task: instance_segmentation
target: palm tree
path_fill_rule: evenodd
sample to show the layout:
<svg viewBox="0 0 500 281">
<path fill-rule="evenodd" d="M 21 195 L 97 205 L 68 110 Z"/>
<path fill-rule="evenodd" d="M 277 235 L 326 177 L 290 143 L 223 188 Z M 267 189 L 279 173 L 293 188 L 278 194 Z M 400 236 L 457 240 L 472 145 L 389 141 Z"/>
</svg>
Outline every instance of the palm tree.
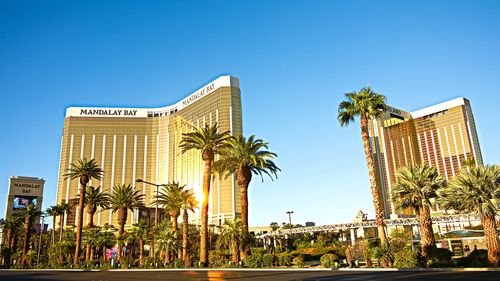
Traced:
<svg viewBox="0 0 500 281">
<path fill-rule="evenodd" d="M 96 245 L 102 249 L 103 262 L 106 262 L 106 249 L 112 247 L 115 245 L 116 239 L 114 233 L 116 230 L 113 226 L 106 223 L 102 228 L 100 232 L 99 233 Z"/>
<path fill-rule="evenodd" d="M 78 265 L 78 260 L 80 252 L 82 230 L 83 224 L 83 212 L 85 200 L 86 188 L 90 180 L 95 179 L 100 180 L 102 176 L 104 171 L 102 170 L 94 159 L 88 161 L 85 157 L 80 159 L 76 164 L 72 163 L 68 173 L 63 176 L 66 178 L 74 179 L 78 178 L 81 185 L 79 192 L 78 218 L 76 234 L 75 253 L 73 261 L 74 265 Z"/>
<path fill-rule="evenodd" d="M 242 237 L 248 237 L 248 188 L 253 174 L 260 175 L 263 181 L 263 174 L 267 174 L 272 180 L 273 176 L 277 177 L 277 172 L 281 170 L 275 164 L 272 160 L 277 156 L 275 153 L 268 151 L 268 143 L 260 139 L 256 139 L 254 134 L 247 139 L 244 136 L 240 135 L 228 140 L 228 146 L 221 151 L 219 159 L 214 164 L 214 169 L 221 174 L 226 176 L 235 175 L 240 189 Z M 251 252 L 248 243 L 244 239 L 242 247 L 242 258 Z"/>
<path fill-rule="evenodd" d="M 159 205 L 162 205 L 166 213 L 171 217 L 172 225 L 172 230 L 177 233 L 178 223 L 178 218 L 180 214 L 181 202 L 181 198 L 180 197 L 183 190 L 186 186 L 180 186 L 178 182 L 173 182 L 162 186 L 163 190 L 159 193 L 156 199 Z"/>
<path fill-rule="evenodd" d="M 57 210 L 58 208 L 60 218 L 59 225 L 59 242 L 62 242 L 63 236 L 64 227 L 63 226 L 65 215 L 67 215 L 71 209 L 71 207 L 73 206 L 68 203 L 61 203 L 57 205 Z"/>
<path fill-rule="evenodd" d="M 55 228 L 56 222 L 56 216 L 59 216 L 60 214 L 60 209 L 57 205 L 52 206 L 48 207 L 45 212 L 48 216 L 52 216 L 52 237 L 51 244 L 54 244 L 55 242 L 56 232 Z"/>
<path fill-rule="evenodd" d="M 239 251 L 240 243 L 243 237 L 242 228 L 242 221 L 238 218 L 234 220 L 227 220 L 225 221 L 221 232 L 219 236 L 218 243 L 218 247 L 223 248 L 230 247 L 232 256 L 232 262 L 236 265 L 238 265 L 240 260 Z"/>
<path fill-rule="evenodd" d="M 488 252 L 488 261 L 494 266 L 498 266 L 500 261 L 500 243 L 496 229 L 496 223 L 495 218 L 497 211 L 495 200 L 500 199 L 500 166 L 496 165 L 489 165 L 481 166 L 466 166 L 450 183 L 447 187 L 440 192 L 438 201 L 443 208 L 462 212 L 479 214 L 484 230 Z"/>
<path fill-rule="evenodd" d="M 183 218 L 182 225 L 182 258 L 184 262 L 185 267 L 190 267 L 190 259 L 188 251 L 188 242 L 189 222 L 189 218 L 188 211 L 194 212 L 194 210 L 198 203 L 195 197 L 193 190 L 183 190 L 180 197 L 181 198 L 182 220 Z"/>
<path fill-rule="evenodd" d="M 369 131 L 368 124 L 369 119 L 379 118 L 387 108 L 385 101 L 385 96 L 374 92 L 370 87 L 366 87 L 357 92 L 353 92 L 345 94 L 347 100 L 340 102 L 338 110 L 338 120 L 341 126 L 347 126 L 354 121 L 355 117 L 359 116 L 360 120 L 362 140 L 369 174 L 370 186 L 372 194 L 376 219 L 378 227 L 378 231 L 382 246 L 385 243 L 386 239 L 386 234 L 384 224 L 384 211 L 381 202 L 381 197 L 379 188 L 377 185 L 375 174 L 375 168 L 370 147 Z"/>
<path fill-rule="evenodd" d="M 105 209 L 109 209 L 109 196 L 107 192 L 101 190 L 101 187 L 97 187 L 87 186 L 85 194 L 85 201 L 86 211 L 89 219 L 87 227 L 92 227 L 94 226 L 93 222 L 93 218 L 98 208 Z"/>
<path fill-rule="evenodd" d="M 398 182 L 393 188 L 393 193 L 392 197 L 395 203 L 396 210 L 403 211 L 410 209 L 415 212 L 420 226 L 421 242 L 422 252 L 423 256 L 429 259 L 429 253 L 431 248 L 435 247 L 435 242 L 432 227 L 432 223 L 430 211 L 433 203 L 432 200 L 437 196 L 435 192 L 442 188 L 446 185 L 446 180 L 440 175 L 436 169 L 425 164 L 421 164 L 414 167 L 410 167 L 404 166 L 397 172 Z"/>
<path fill-rule="evenodd" d="M 142 219 L 136 224 L 132 225 L 132 227 L 130 230 L 131 234 L 139 239 L 139 251 L 140 265 L 142 268 L 144 261 L 144 246 L 145 240 L 147 237 L 151 227 L 148 221 Z"/>
<path fill-rule="evenodd" d="M 38 211 L 34 205 L 30 204 L 28 204 L 28 205 L 23 211 L 22 209 L 21 215 L 24 219 L 23 229 L 24 231 L 23 245 L 22 252 L 21 264 L 25 265 L 27 260 L 26 255 L 28 251 L 29 243 L 31 237 L 31 233 L 33 225 L 34 219 L 42 214 L 42 212 Z"/>
<path fill-rule="evenodd" d="M 85 194 L 85 202 L 86 210 L 88 218 L 88 223 L 87 227 L 91 229 L 94 225 L 93 222 L 93 218 L 98 208 L 105 209 L 109 209 L 109 197 L 107 193 L 103 191 L 98 187 L 87 186 Z M 90 244 L 86 244 L 86 260 L 88 262 L 91 250 Z"/>
<path fill-rule="evenodd" d="M 14 216 L 9 219 L 2 220 L 1 224 L 3 244 L 2 249 L 9 249 L 5 250 L 6 255 L 4 257 L 4 261 L 8 268 L 10 266 L 11 258 L 11 254 L 15 252 L 15 238 L 16 234 L 19 230 L 19 229 L 22 224 L 22 218 L 19 216 Z"/>
<path fill-rule="evenodd" d="M 227 146 L 227 141 L 230 137 L 229 131 L 219 133 L 217 122 L 212 127 L 207 124 L 201 129 L 194 127 L 193 132 L 183 134 L 183 139 L 181 140 L 180 147 L 183 153 L 192 150 L 200 151 L 204 162 L 203 187 L 203 193 L 201 215 L 200 246 L 200 262 L 204 268 L 208 265 L 208 216 L 209 202 L 208 197 L 210 193 L 212 166 L 215 155 L 219 154 L 219 152 Z"/>
<path fill-rule="evenodd" d="M 122 238 L 124 231 L 124 226 L 127 220 L 128 210 L 132 211 L 137 208 L 143 207 L 144 205 L 143 201 L 144 195 L 139 192 L 138 190 L 134 190 L 133 186 L 129 184 L 117 185 L 114 187 L 110 196 L 110 203 L 112 211 L 118 213 L 117 217 L 118 227 L 118 242 Z M 121 259 L 122 247 L 121 241 L 118 246 L 118 259 Z"/>
<path fill-rule="evenodd" d="M 158 237 L 156 240 L 156 250 L 164 253 L 164 263 L 167 264 L 171 261 L 171 253 L 177 246 L 177 233 L 172 230 L 170 223 L 166 222 L 158 225 Z"/>
<path fill-rule="evenodd" d="M 87 257 L 89 257 L 85 260 L 90 261 L 92 261 L 94 257 L 94 248 L 98 245 L 101 229 L 102 228 L 97 226 L 89 227 L 88 226 L 84 228 L 83 235 L 83 240 L 87 247 L 88 252 Z"/>
</svg>

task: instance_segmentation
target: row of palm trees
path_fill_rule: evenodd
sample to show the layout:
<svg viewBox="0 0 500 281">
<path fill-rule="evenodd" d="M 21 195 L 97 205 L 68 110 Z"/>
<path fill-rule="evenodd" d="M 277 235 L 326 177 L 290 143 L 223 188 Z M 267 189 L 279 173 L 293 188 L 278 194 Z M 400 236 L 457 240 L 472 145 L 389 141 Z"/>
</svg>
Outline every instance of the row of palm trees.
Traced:
<svg viewBox="0 0 500 281">
<path fill-rule="evenodd" d="M 403 167 L 397 172 L 398 182 L 393 189 L 393 199 L 396 203 L 396 210 L 401 211 L 414 210 L 420 225 L 422 252 L 425 257 L 429 257 L 429 250 L 435 246 L 430 212 L 436 200 L 441 208 L 460 212 L 475 213 L 479 215 L 484 228 L 488 251 L 488 261 L 494 265 L 499 265 L 500 257 L 500 245 L 496 228 L 495 216 L 498 210 L 495 200 L 500 199 L 500 167 L 496 165 L 481 166 L 473 159 L 464 160 L 464 169 L 448 184 L 435 168 L 424 165 L 412 167 Z M 356 116 L 360 118 L 361 133 L 364 151 L 369 174 L 370 185 L 373 201 L 379 236 L 382 246 L 387 243 L 384 221 L 384 213 L 379 186 L 377 184 L 375 173 L 375 167 L 372 155 L 369 132 L 369 119 L 379 119 L 387 109 L 385 96 L 374 92 L 369 86 L 357 91 L 345 94 L 346 99 L 339 104 L 337 118 L 341 126 L 347 126 L 355 121 Z"/>
<path fill-rule="evenodd" d="M 235 221 L 240 229 L 242 237 L 248 237 L 248 188 L 254 174 L 261 176 L 266 175 L 273 179 L 280 170 L 272 160 L 278 155 L 267 150 L 268 143 L 252 135 L 248 139 L 243 136 L 231 136 L 229 131 L 219 132 L 218 124 L 208 125 L 201 128 L 194 127 L 192 132 L 184 134 L 179 147 L 183 153 L 193 150 L 200 153 L 204 162 L 203 182 L 201 204 L 200 255 L 200 264 L 204 267 L 208 266 L 208 218 L 209 202 L 208 198 L 214 173 L 224 177 L 234 176 L 240 188 L 241 200 L 241 220 Z M 118 232 L 117 241 L 119 259 L 122 255 L 122 247 L 124 239 L 124 229 L 127 219 L 128 212 L 144 206 L 144 196 L 130 184 L 114 186 L 109 194 L 100 187 L 89 186 L 89 182 L 101 179 L 104 172 L 95 160 L 83 158 L 76 163 L 72 163 L 66 178 L 79 180 L 79 187 L 75 247 L 73 264 L 78 266 L 82 241 L 83 219 L 84 209 L 89 217 L 87 229 L 93 229 L 93 216 L 99 210 L 111 209 L 113 213 L 117 213 Z M 156 199 L 171 219 L 173 234 L 177 235 L 178 217 L 182 214 L 182 259 L 187 267 L 190 263 L 190 256 L 188 252 L 188 231 L 189 211 L 193 212 L 197 204 L 193 191 L 175 182 L 162 185 L 163 191 L 158 194 Z M 53 229 L 55 229 L 55 217 L 59 216 L 61 225 L 69 210 L 68 204 L 60 204 L 49 208 L 46 213 L 54 217 Z M 238 242 L 238 258 L 250 254 L 250 247 L 246 238 Z M 86 243 L 86 256 L 88 261 L 93 248 L 90 243 Z M 153 248 L 157 244 L 165 247 L 170 244 L 152 243 Z M 159 241 L 171 241 L 165 237 L 159 237 Z M 58 236 L 62 237 L 62 226 Z M 55 242 L 55 231 L 51 240 Z"/>
</svg>

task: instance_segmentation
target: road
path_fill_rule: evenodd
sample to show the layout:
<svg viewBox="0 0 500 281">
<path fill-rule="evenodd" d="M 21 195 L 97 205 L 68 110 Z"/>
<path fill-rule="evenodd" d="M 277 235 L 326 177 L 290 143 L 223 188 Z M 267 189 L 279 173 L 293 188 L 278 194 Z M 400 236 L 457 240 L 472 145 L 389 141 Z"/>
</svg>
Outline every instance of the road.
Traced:
<svg viewBox="0 0 500 281">
<path fill-rule="evenodd" d="M 253 280 L 251 281 L 270 280 L 276 281 L 285 280 L 323 281 L 332 280 L 341 281 L 346 280 L 357 281 L 368 280 L 372 281 L 377 280 L 458 280 L 500 280 L 500 272 L 414 272 L 380 272 L 366 271 L 362 272 L 332 271 L 323 272 L 311 271 L 197 271 L 193 270 L 185 271 L 109 271 L 93 272 L 71 271 L 8 271 L 0 270 L 0 280 L 5 281 L 11 280 L 14 281 L 68 280 L 95 281 L 111 281 L 144 280 L 150 281 L 161 280 L 205 280 L 209 281 L 222 280 Z"/>
</svg>

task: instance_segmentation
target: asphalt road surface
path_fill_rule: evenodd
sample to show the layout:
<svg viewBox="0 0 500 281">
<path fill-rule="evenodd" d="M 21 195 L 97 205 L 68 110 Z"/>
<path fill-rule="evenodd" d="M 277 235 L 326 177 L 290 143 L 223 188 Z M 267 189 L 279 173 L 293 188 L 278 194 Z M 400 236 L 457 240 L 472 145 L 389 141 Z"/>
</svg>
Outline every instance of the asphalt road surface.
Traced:
<svg viewBox="0 0 500 281">
<path fill-rule="evenodd" d="M 345 281 L 350 280 L 354 281 L 359 280 L 429 280 L 500 280 L 500 272 L 496 271 L 484 272 L 381 272 L 366 271 L 362 272 L 358 271 L 354 272 L 338 271 L 319 272 L 309 271 L 193 271 L 109 271 L 95 272 L 61 271 L 4 271 L 0 270 L 0 281 L 25 281 L 58 280 L 107 281 L 148 280 L 146 281 L 163 280 L 253 280 L 291 280 L 321 281 L 332 280 Z"/>
</svg>

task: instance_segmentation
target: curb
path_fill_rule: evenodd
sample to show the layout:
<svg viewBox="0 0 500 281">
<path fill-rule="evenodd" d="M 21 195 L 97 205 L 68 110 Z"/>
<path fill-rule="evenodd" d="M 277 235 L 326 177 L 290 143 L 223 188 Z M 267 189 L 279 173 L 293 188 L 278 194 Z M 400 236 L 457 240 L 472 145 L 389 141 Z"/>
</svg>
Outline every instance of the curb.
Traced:
<svg viewBox="0 0 500 281">
<path fill-rule="evenodd" d="M 343 268 L 337 269 L 340 271 L 357 271 L 364 272 L 362 271 L 375 272 L 379 271 L 382 272 L 469 272 L 492 271 L 500 271 L 500 268 L 495 268 L 406 268 L 402 269 L 394 268 L 363 268 L 365 269 L 359 268 Z"/>
<path fill-rule="evenodd" d="M 327 272 L 333 270 L 329 268 L 264 268 L 260 269 L 256 268 L 179 268 L 177 269 L 111 269 L 107 270 L 97 269 L 0 269 L 0 272 L 4 271 L 23 272 L 29 271 L 32 272 L 63 271 L 64 272 L 176 272 L 199 271 L 205 272 L 214 271 L 243 271 L 252 272 L 250 271 L 259 272 L 281 272 L 285 271 L 300 272 Z"/>
</svg>

